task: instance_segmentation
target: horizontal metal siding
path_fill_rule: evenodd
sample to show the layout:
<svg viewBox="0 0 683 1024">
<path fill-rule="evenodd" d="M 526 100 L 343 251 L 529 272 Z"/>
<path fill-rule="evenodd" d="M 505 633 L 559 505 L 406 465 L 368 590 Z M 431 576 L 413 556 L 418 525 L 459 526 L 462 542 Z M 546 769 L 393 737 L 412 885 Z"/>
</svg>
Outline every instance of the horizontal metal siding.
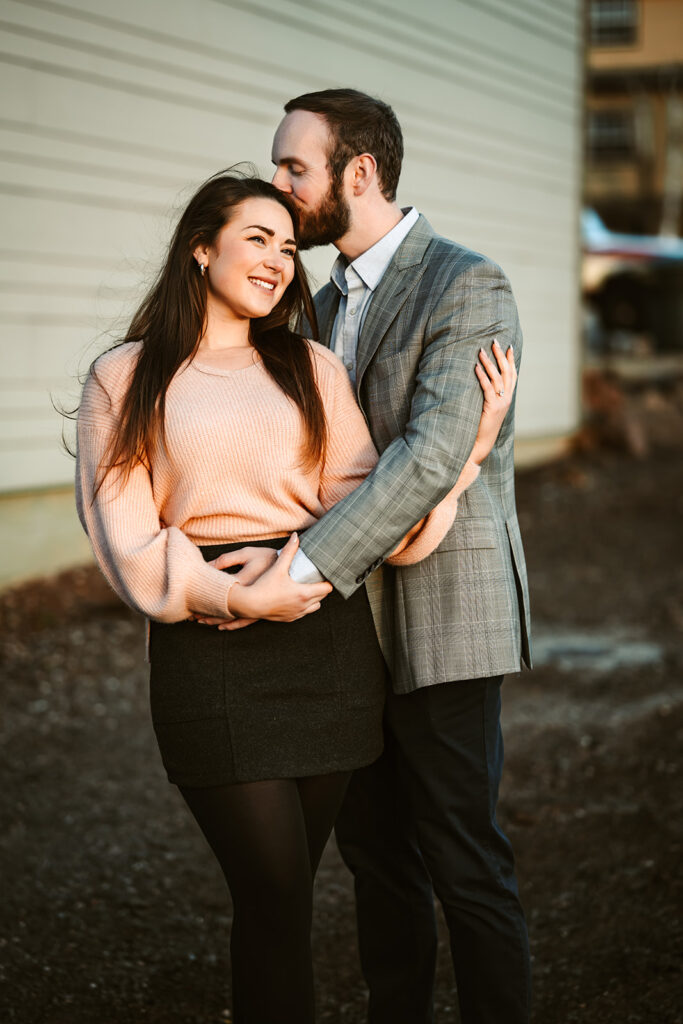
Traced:
<svg viewBox="0 0 683 1024">
<path fill-rule="evenodd" d="M 156 268 L 176 215 L 198 182 L 217 169 L 248 158 L 268 175 L 270 142 L 286 98 L 309 89 L 351 84 L 392 102 L 405 129 L 406 158 L 399 200 L 419 206 L 437 230 L 495 258 L 510 276 L 518 299 L 527 344 L 519 401 L 519 428 L 521 436 L 564 434 L 575 426 L 577 403 L 576 221 L 579 189 L 580 0 L 557 7 L 547 0 L 424 0 L 417 8 L 411 0 L 283 0 L 276 6 L 261 0 L 120 0 L 115 9 L 103 1 L 5 0 L 0 20 L 0 214 L 4 228 L 0 248 L 0 323 L 2 354 L 0 389 L 0 487 L 5 490 L 48 486 L 70 480 L 74 467 L 59 451 L 60 422 L 49 397 L 77 398 L 76 374 L 117 336 Z M 326 278 L 334 252 L 320 249 L 307 260 L 318 282 Z"/>
</svg>

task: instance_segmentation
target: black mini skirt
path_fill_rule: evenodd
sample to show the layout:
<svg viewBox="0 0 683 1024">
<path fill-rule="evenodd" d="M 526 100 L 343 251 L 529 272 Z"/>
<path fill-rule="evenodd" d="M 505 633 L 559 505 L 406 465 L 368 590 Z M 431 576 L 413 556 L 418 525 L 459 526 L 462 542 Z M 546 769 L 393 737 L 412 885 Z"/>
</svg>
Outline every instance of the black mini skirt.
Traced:
<svg viewBox="0 0 683 1024">
<path fill-rule="evenodd" d="M 382 752 L 382 715 L 387 683 L 386 667 L 377 639 L 364 586 L 345 601 L 335 590 L 322 601 L 321 609 L 289 624 L 262 620 L 240 630 L 226 631 L 189 621 L 172 624 L 152 622 L 150 634 L 150 700 L 153 724 L 169 782 L 186 786 L 209 786 L 270 779 L 293 778 L 350 770 L 372 763 Z M 201 547 L 206 561 L 245 545 L 241 542 Z M 286 538 L 261 542 L 263 546 L 281 547 Z"/>
</svg>

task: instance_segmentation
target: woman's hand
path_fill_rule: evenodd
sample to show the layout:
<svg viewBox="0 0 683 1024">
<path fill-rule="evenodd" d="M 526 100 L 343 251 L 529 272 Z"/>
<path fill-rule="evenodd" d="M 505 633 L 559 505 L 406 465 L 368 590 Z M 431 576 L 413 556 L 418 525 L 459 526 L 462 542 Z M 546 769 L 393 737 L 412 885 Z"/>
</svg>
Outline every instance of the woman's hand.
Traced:
<svg viewBox="0 0 683 1024">
<path fill-rule="evenodd" d="M 258 619 L 269 619 L 273 621 L 293 621 L 319 609 L 321 601 L 334 589 L 328 582 L 316 584 L 297 584 L 289 577 L 289 568 L 298 547 L 298 536 L 294 533 L 282 549 L 279 557 L 274 549 L 246 548 L 220 556 L 210 564 L 220 569 L 233 565 L 244 565 L 243 569 L 237 574 L 229 595 L 230 611 L 236 618 L 228 620 L 203 616 L 194 616 L 200 623 L 217 626 L 222 630 L 234 630 L 250 624 Z"/>
<path fill-rule="evenodd" d="M 235 566 L 243 566 L 235 576 L 235 580 L 245 585 L 250 585 L 272 566 L 277 559 L 277 549 L 268 547 L 254 547 L 249 546 L 225 553 L 208 563 L 217 569 L 222 570 Z"/>
<path fill-rule="evenodd" d="M 241 566 L 240 571 L 234 575 L 234 580 L 244 585 L 250 585 L 272 566 L 277 559 L 277 550 L 269 547 L 256 547 L 249 546 L 228 552 L 207 563 L 217 569 L 222 570 L 235 566 Z M 223 617 L 211 617 L 198 614 L 194 614 L 190 618 L 203 624 L 224 627 L 229 623 L 234 623 L 233 628 L 238 628 L 253 623 L 256 619 L 227 619 Z"/>
<path fill-rule="evenodd" d="M 498 343 L 494 338 L 493 349 L 497 366 L 482 348 L 478 356 L 482 365 L 477 364 L 475 370 L 484 394 L 484 405 L 477 434 L 470 458 L 480 466 L 495 444 L 503 422 L 511 404 L 517 381 L 517 374 L 512 346 L 504 354 Z"/>
<path fill-rule="evenodd" d="M 245 585 L 237 579 L 230 592 L 229 599 L 230 611 L 238 619 L 268 619 L 272 621 L 290 622 L 318 610 L 322 600 L 334 589 L 329 582 L 310 584 L 295 583 L 289 576 L 289 569 L 299 543 L 297 534 L 293 533 L 274 564 L 253 583 Z M 226 624 L 225 628 L 237 628 L 237 622 Z"/>
</svg>

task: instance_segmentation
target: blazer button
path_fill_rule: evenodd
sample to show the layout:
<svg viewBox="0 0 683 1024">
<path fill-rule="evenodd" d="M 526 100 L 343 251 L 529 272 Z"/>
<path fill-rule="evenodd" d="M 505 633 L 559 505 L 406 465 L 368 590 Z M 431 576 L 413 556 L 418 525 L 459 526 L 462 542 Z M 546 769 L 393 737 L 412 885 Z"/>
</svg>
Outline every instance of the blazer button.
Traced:
<svg viewBox="0 0 683 1024">
<path fill-rule="evenodd" d="M 364 575 L 359 575 L 356 579 L 356 584 L 361 584 L 363 583 L 365 578 Z"/>
</svg>

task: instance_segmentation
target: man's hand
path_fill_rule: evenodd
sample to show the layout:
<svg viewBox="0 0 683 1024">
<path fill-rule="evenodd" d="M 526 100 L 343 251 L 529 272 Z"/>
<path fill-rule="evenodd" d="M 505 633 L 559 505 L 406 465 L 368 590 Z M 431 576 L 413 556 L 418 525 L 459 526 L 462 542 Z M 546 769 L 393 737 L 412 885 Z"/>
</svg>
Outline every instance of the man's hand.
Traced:
<svg viewBox="0 0 683 1024">
<path fill-rule="evenodd" d="M 480 466 L 492 450 L 511 404 L 517 381 L 517 373 L 514 361 L 514 353 L 511 345 L 505 354 L 494 338 L 493 351 L 497 363 L 497 367 L 484 350 L 480 350 L 479 357 L 482 365 L 476 364 L 475 370 L 484 394 L 484 405 L 477 434 L 470 458 Z"/>
</svg>

